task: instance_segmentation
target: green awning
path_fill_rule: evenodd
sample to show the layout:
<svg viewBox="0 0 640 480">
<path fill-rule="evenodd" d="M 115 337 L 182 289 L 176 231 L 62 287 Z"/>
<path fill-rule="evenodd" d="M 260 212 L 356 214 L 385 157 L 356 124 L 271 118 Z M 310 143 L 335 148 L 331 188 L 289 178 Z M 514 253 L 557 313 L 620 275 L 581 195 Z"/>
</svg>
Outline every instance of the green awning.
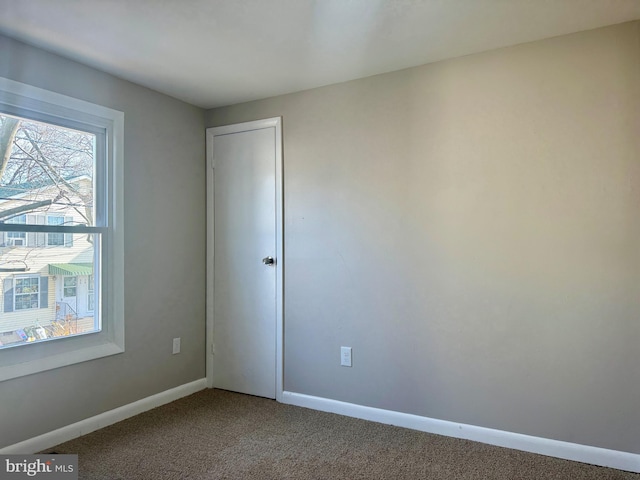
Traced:
<svg viewBox="0 0 640 480">
<path fill-rule="evenodd" d="M 49 268 L 48 271 L 49 275 L 76 276 L 87 276 L 93 274 L 93 263 L 66 263 L 64 264 L 49 264 Z"/>
</svg>

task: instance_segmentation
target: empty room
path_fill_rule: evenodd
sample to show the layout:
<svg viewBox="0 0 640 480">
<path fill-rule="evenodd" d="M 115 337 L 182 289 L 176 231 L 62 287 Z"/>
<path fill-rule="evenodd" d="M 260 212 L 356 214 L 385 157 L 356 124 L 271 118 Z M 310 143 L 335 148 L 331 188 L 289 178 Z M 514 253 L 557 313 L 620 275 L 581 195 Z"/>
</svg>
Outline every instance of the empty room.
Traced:
<svg viewBox="0 0 640 480">
<path fill-rule="evenodd" d="M 117 479 L 640 479 L 640 1 L 629 0 L 0 0 L 0 478 Z"/>
</svg>

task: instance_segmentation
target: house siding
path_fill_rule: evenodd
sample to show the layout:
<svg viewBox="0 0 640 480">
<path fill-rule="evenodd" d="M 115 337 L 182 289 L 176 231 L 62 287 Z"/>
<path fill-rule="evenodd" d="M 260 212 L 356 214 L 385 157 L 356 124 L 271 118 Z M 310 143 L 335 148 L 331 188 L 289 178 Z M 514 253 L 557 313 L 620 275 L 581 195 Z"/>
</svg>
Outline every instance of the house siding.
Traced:
<svg viewBox="0 0 640 480">
<path fill-rule="evenodd" d="M 48 307 L 44 308 L 20 310 L 11 312 L 5 312 L 4 297 L 2 295 L 1 304 L 1 310 L 0 333 L 13 331 L 34 325 L 41 326 L 45 326 L 50 325 L 55 318 L 56 307 L 55 296 L 55 282 L 49 277 L 48 296 Z M 0 282 L 3 283 L 7 276 L 0 277 Z"/>
<path fill-rule="evenodd" d="M 49 325 L 56 317 L 56 302 L 62 301 L 62 276 L 49 275 L 49 264 L 82 263 L 93 263 L 94 249 L 85 234 L 65 234 L 65 245 L 55 246 L 47 246 L 47 233 L 28 233 L 26 236 L 27 246 L 7 246 L 7 233 L 2 233 L 0 239 L 5 246 L 0 247 L 0 264 L 6 268 L 25 268 L 25 272 L 0 274 L 0 281 L 25 275 L 37 275 L 49 277 L 48 294 L 48 307 L 44 308 L 5 312 L 4 297 L 2 299 L 2 310 L 0 310 L 0 332 L 8 332 L 36 325 L 43 326 Z M 87 222 L 78 210 L 55 203 L 46 208 L 26 213 L 27 224 L 45 225 L 47 215 L 65 216 L 65 221 L 74 224 L 83 224 Z M 25 200 L 36 200 L 49 197 L 53 198 L 58 191 L 56 187 L 47 187 L 28 192 L 11 199 L 0 202 L 0 211 L 5 211 L 23 204 Z M 91 179 L 81 178 L 73 183 L 82 191 L 87 192 L 91 187 Z M 71 203 L 81 204 L 81 198 L 70 196 Z M 84 290 L 86 295 L 86 284 L 83 290 L 78 284 L 77 293 L 78 299 Z M 74 310 L 78 310 L 78 305 L 74 305 Z"/>
</svg>

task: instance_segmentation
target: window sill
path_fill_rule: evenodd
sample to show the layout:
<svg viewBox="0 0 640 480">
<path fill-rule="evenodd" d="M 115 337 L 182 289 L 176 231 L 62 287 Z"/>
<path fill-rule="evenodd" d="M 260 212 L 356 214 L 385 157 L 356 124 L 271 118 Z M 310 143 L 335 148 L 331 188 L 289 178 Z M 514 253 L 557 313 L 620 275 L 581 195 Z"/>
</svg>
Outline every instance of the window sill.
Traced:
<svg viewBox="0 0 640 480">
<path fill-rule="evenodd" d="M 53 342 L 37 343 L 30 345 L 23 345 L 0 352 L 0 382 L 20 377 L 113 355 L 124 353 L 124 342 L 122 337 L 118 340 L 111 339 L 103 332 L 98 332 L 65 339 L 59 339 Z"/>
</svg>

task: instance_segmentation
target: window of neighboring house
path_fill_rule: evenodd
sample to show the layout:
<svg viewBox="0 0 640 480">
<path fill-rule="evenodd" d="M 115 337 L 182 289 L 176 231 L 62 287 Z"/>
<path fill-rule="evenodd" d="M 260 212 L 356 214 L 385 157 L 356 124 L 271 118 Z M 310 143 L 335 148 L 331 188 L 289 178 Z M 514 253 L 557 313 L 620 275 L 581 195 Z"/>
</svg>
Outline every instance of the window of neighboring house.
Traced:
<svg viewBox="0 0 640 480">
<path fill-rule="evenodd" d="M 3 289 L 0 312 L 0 381 L 118 353 L 124 351 L 123 264 L 123 234 L 121 224 L 116 228 L 116 220 L 122 219 L 122 182 L 123 114 L 110 109 L 8 80 L 0 77 L 0 136 L 7 147 L 0 154 L 0 228 L 5 242 L 0 246 L 0 285 Z M 76 302 L 79 276 L 90 279 L 87 289 L 87 313 L 80 319 Z M 54 248 L 59 246 L 75 247 L 69 250 Z M 64 343 L 55 340 L 74 337 Z"/>
<path fill-rule="evenodd" d="M 26 245 L 26 232 L 5 232 L 5 244 L 9 246 L 22 246 Z M 6 223 L 19 224 L 26 224 L 26 215 L 23 214 L 6 220 Z"/>
<path fill-rule="evenodd" d="M 26 246 L 33 247 L 56 246 L 62 246 L 69 247 L 73 246 L 73 234 L 57 233 L 33 233 L 28 234 L 25 232 L 5 232 L 5 246 Z M 18 224 L 39 225 L 43 224 L 52 225 L 73 225 L 73 217 L 55 214 L 53 215 L 46 215 L 24 214 L 6 220 L 5 224 Z"/>
<path fill-rule="evenodd" d="M 45 276 L 35 275 L 21 275 L 19 276 L 9 276 L 3 279 L 4 292 L 3 301 L 3 313 L 19 312 L 25 310 L 48 308 L 48 292 L 49 278 Z M 2 333 L 6 334 L 11 332 L 4 331 Z"/>
<path fill-rule="evenodd" d="M 16 277 L 14 280 L 14 295 L 13 304 L 15 310 L 35 309 L 40 308 L 40 276 L 30 276 L 28 277 Z"/>
<path fill-rule="evenodd" d="M 95 305 L 95 283 L 94 276 L 90 275 L 88 279 L 87 288 L 87 310 L 90 312 L 94 311 Z"/>
<path fill-rule="evenodd" d="M 65 244 L 64 238 L 66 234 L 62 233 L 47 233 L 47 246 L 61 246 Z M 49 215 L 47 218 L 47 225 L 64 225 L 64 216 L 58 215 L 53 216 Z"/>
<path fill-rule="evenodd" d="M 63 297 L 75 297 L 77 294 L 77 277 L 64 277 L 63 286 L 64 290 Z"/>
</svg>

